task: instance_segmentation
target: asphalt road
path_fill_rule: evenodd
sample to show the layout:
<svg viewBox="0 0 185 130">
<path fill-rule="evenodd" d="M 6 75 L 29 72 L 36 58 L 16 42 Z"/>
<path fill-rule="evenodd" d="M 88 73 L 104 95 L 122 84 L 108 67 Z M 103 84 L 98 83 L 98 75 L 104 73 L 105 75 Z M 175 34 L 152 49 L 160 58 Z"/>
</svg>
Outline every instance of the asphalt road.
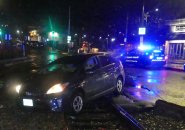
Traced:
<svg viewBox="0 0 185 130">
<path fill-rule="evenodd" d="M 134 85 L 137 89 L 141 89 L 144 88 L 150 91 L 150 93 L 148 93 L 153 95 L 155 99 L 160 99 L 177 104 L 183 106 L 185 106 L 185 101 L 184 103 L 185 97 L 185 72 L 170 70 L 161 69 L 161 70 L 150 69 L 132 68 L 126 68 L 127 75 L 129 76 L 132 82 L 132 83 L 130 86 Z M 139 98 L 140 96 L 142 99 L 142 94 L 137 93 L 136 96 L 137 97 Z"/>
</svg>

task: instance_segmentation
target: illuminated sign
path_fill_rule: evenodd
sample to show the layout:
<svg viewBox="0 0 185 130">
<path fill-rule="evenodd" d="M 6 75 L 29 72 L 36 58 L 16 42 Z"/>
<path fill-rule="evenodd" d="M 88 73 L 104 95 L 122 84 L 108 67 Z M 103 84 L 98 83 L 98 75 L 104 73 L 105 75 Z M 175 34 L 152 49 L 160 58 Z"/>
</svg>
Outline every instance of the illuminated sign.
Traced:
<svg viewBox="0 0 185 130">
<path fill-rule="evenodd" d="M 71 41 L 71 36 L 67 36 L 67 43 L 70 43 Z"/>
<path fill-rule="evenodd" d="M 172 32 L 179 33 L 185 33 L 185 25 L 177 25 L 172 27 Z"/>
<path fill-rule="evenodd" d="M 39 35 L 37 33 L 37 30 L 33 30 L 29 32 L 31 37 Z"/>
<path fill-rule="evenodd" d="M 146 33 L 146 28 L 144 27 L 140 27 L 139 30 L 138 34 L 141 35 L 145 35 Z"/>
</svg>

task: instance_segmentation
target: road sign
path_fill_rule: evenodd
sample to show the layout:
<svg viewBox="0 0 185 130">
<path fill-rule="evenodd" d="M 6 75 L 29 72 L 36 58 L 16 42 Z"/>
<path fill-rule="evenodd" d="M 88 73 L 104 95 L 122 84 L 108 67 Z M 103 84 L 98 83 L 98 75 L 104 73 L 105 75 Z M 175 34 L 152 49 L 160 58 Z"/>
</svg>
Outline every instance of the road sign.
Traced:
<svg viewBox="0 0 185 130">
<path fill-rule="evenodd" d="M 140 27 L 139 30 L 138 34 L 141 35 L 145 35 L 146 33 L 146 28 L 144 27 Z"/>
</svg>

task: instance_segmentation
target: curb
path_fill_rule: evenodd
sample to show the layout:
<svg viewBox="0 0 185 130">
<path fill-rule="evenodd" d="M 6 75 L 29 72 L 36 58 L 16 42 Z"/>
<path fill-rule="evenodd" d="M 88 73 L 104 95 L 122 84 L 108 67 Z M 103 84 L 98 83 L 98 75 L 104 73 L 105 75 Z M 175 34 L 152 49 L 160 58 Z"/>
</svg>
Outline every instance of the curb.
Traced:
<svg viewBox="0 0 185 130">
<path fill-rule="evenodd" d="M 1 60 L 0 63 L 1 66 L 9 67 L 10 66 L 21 63 L 26 62 L 28 62 L 32 60 L 27 57 L 18 57 L 20 58 L 9 59 L 5 60 Z"/>
<path fill-rule="evenodd" d="M 28 58 L 26 57 L 21 57 L 17 58 L 9 59 L 4 60 L 0 60 L 0 63 L 12 62 L 22 60 L 26 60 Z"/>
<path fill-rule="evenodd" d="M 161 100 L 157 100 L 156 103 L 155 107 L 158 111 L 159 110 L 160 113 L 168 117 L 170 117 L 180 120 L 185 120 L 185 107 L 181 106 L 171 103 Z"/>
<path fill-rule="evenodd" d="M 140 130 L 144 130 L 145 128 L 134 118 L 128 113 L 120 106 L 116 104 L 115 105 L 112 101 L 112 105 L 116 110 L 119 114 L 121 114 L 122 117 L 125 118 L 133 125 L 134 129 Z"/>
<path fill-rule="evenodd" d="M 185 66 L 184 64 L 184 69 L 179 69 L 175 68 L 165 67 L 166 70 L 169 70 L 181 72 L 185 72 Z"/>
</svg>

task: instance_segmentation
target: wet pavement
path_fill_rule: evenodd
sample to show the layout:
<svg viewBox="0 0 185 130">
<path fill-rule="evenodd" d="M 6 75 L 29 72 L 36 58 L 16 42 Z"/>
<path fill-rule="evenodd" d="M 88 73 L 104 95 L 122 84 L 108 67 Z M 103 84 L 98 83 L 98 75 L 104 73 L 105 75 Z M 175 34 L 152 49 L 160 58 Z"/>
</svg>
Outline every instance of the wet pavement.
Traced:
<svg viewBox="0 0 185 130">
<path fill-rule="evenodd" d="M 150 69 L 130 68 L 126 68 L 126 71 L 129 78 L 131 78 L 131 84 L 127 86 L 131 87 L 135 86 L 135 88 L 128 88 L 127 93 L 130 93 L 131 96 L 145 101 L 146 99 L 147 101 L 151 100 L 151 102 L 155 102 L 158 99 L 164 100 L 168 102 L 169 102 L 183 106 L 185 106 L 185 72 L 176 71 L 170 70 L 161 69 L 161 70 Z"/>
</svg>

